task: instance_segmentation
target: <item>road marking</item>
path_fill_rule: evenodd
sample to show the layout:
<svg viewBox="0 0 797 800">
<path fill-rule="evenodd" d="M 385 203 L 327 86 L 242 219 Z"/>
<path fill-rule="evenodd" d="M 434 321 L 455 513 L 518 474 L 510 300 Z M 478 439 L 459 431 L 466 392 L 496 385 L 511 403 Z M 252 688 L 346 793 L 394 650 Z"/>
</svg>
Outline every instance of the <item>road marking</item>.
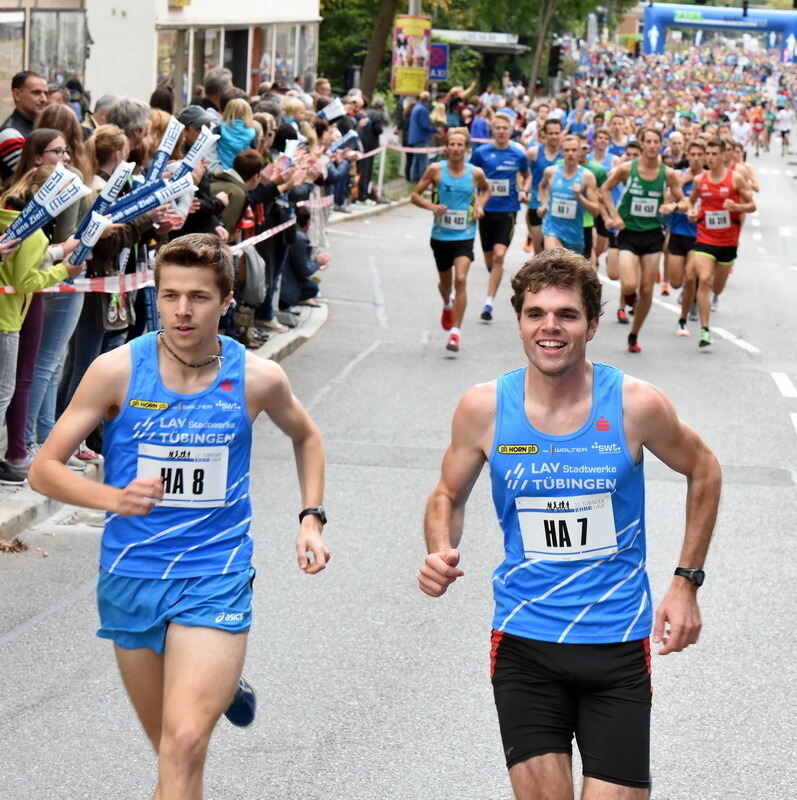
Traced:
<svg viewBox="0 0 797 800">
<path fill-rule="evenodd" d="M 427 329 L 421 332 L 420 341 L 421 346 L 425 346 L 429 343 L 430 337 L 430 331 Z"/>
<path fill-rule="evenodd" d="M 388 323 L 384 299 L 384 295 L 382 291 L 380 275 L 373 257 L 369 256 L 369 260 L 372 283 L 372 287 L 375 301 L 377 320 L 382 328 L 387 329 Z"/>
<path fill-rule="evenodd" d="M 367 348 L 349 361 L 340 372 L 339 372 L 317 391 L 305 408 L 309 411 L 313 410 L 334 387 L 343 382 L 352 370 L 381 346 L 383 340 L 376 340 Z"/>
<path fill-rule="evenodd" d="M 788 398 L 797 398 L 797 388 L 786 373 L 778 372 L 773 372 L 771 375 L 783 397 Z"/>
<path fill-rule="evenodd" d="M 790 415 L 793 426 L 795 430 L 796 433 L 797 431 L 797 413 L 793 412 Z M 3 642 L 1 638 L 0 640 L 0 644 L 1 646 Z"/>
<path fill-rule="evenodd" d="M 761 352 L 756 346 L 728 331 L 722 328 L 712 326 L 711 330 L 724 339 L 749 353 L 757 354 Z M 652 302 L 656 305 L 680 316 L 681 310 L 679 305 L 664 301 L 654 296 Z M 614 286 L 619 288 L 619 281 L 612 280 L 607 277 L 598 275 L 601 282 L 605 284 Z"/>
<path fill-rule="evenodd" d="M 330 234 L 340 235 L 346 237 L 351 237 L 367 239 L 372 239 L 376 238 L 375 236 L 358 233 L 351 231 L 343 231 L 337 226 L 327 226 L 326 232 Z"/>
<path fill-rule="evenodd" d="M 751 220 L 751 224 L 755 227 L 759 227 L 761 223 L 760 224 L 760 220 L 756 218 L 752 218 Z"/>
<path fill-rule="evenodd" d="M 766 249 L 760 246 L 756 247 L 757 251 L 760 255 L 764 255 L 767 252 Z"/>
<path fill-rule="evenodd" d="M 795 228 L 793 227 L 782 226 L 778 226 L 778 236 L 783 237 L 792 237 L 795 232 Z"/>
<path fill-rule="evenodd" d="M 763 235 L 759 232 L 753 232 L 752 237 L 753 241 L 761 241 Z"/>
<path fill-rule="evenodd" d="M 0 648 L 18 638 L 44 620 L 57 613 L 68 608 L 91 594 L 95 588 L 97 583 L 96 577 L 92 577 L 89 581 L 65 595 L 60 601 L 25 621 L 0 637 Z"/>
<path fill-rule="evenodd" d="M 720 336 L 733 344 L 750 353 L 756 354 L 761 352 L 756 346 L 744 340 L 732 333 L 722 328 L 711 326 L 711 330 Z"/>
</svg>

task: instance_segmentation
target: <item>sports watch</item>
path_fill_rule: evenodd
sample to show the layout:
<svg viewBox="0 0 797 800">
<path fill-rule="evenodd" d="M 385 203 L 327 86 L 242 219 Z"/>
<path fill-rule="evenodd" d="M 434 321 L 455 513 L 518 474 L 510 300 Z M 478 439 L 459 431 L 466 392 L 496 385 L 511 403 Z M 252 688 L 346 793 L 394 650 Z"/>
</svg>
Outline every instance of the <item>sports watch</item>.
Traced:
<svg viewBox="0 0 797 800">
<path fill-rule="evenodd" d="M 697 587 L 699 587 L 703 585 L 705 577 L 705 573 L 702 569 L 677 567 L 674 572 L 674 575 L 684 577 Z"/>
<path fill-rule="evenodd" d="M 316 515 L 324 526 L 327 522 L 324 506 L 317 506 L 315 507 L 310 507 L 306 508 L 299 513 L 300 524 L 307 515 Z"/>
</svg>

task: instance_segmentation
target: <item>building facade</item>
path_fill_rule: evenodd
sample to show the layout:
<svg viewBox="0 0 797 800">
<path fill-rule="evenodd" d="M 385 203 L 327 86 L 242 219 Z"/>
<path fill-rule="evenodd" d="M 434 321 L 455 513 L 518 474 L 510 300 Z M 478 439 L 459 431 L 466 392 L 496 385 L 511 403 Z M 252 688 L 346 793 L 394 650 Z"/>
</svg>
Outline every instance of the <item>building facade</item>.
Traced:
<svg viewBox="0 0 797 800">
<path fill-rule="evenodd" d="M 187 103 L 208 69 L 222 66 L 232 70 L 235 85 L 254 93 L 261 82 L 281 79 L 290 82 L 297 78 L 309 89 L 315 77 L 318 48 L 319 0 L 293 0 L 290 4 L 271 0 L 84 0 L 89 28 L 94 41 L 86 67 L 86 83 L 95 97 L 107 92 L 146 99 L 157 85 L 169 84 L 174 90 L 178 105 Z"/>
</svg>

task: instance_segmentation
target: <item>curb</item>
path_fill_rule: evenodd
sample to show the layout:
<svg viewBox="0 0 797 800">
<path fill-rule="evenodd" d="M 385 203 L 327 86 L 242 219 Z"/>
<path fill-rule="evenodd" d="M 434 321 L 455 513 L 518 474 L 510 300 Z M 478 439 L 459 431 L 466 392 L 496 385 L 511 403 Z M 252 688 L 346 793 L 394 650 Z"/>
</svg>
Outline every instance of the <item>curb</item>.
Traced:
<svg viewBox="0 0 797 800">
<path fill-rule="evenodd" d="M 51 516 L 63 507 L 62 503 L 35 492 L 26 482 L 21 488 L 0 487 L 0 539 L 11 540 L 27 528 Z M 280 362 L 294 352 L 317 333 L 327 321 L 329 314 L 329 305 L 323 301 L 320 307 L 303 307 L 296 327 L 285 333 L 275 335 L 254 353 L 260 357 Z M 408 197 L 397 201 L 357 209 L 351 214 L 333 213 L 327 225 L 334 225 L 365 217 L 379 215 L 410 202 Z M 101 482 L 103 475 L 102 464 L 89 464 L 82 476 Z"/>
</svg>

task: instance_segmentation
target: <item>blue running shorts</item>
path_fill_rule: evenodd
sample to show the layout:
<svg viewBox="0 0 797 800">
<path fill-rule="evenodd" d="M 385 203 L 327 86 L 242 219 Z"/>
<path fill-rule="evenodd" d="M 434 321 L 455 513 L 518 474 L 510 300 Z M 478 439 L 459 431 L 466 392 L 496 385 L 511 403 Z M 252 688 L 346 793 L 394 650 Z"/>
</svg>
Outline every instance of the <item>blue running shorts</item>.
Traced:
<svg viewBox="0 0 797 800">
<path fill-rule="evenodd" d="M 168 625 L 172 622 L 187 626 L 216 628 L 231 633 L 245 633 L 250 629 L 252 612 L 251 601 L 255 569 L 250 569 L 235 574 L 202 576 L 182 579 L 139 578 L 115 575 L 102 570 L 98 579 L 97 596 L 100 626 L 96 636 L 112 640 L 123 649 L 148 648 L 159 654 L 163 652 Z"/>
</svg>

